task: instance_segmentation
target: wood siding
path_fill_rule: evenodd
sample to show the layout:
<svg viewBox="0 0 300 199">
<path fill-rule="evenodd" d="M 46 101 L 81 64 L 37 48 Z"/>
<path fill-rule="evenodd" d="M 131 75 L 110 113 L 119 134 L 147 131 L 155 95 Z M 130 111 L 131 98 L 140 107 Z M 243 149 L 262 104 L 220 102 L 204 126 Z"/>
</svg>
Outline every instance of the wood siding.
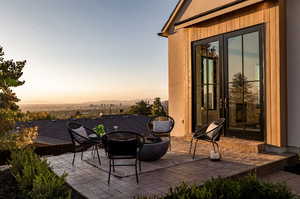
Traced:
<svg viewBox="0 0 300 199">
<path fill-rule="evenodd" d="M 282 21 L 282 14 L 278 1 L 268 1 L 233 12 L 189 27 L 180 29 L 174 34 L 169 36 L 169 53 L 170 85 L 169 97 L 170 111 L 171 115 L 176 112 L 176 108 L 173 104 L 180 103 L 180 107 L 183 106 L 185 110 L 181 110 L 180 115 L 183 116 L 186 123 L 181 125 L 181 131 L 185 131 L 181 135 L 191 133 L 192 125 L 192 100 L 191 61 L 191 42 L 202 39 L 264 23 L 265 25 L 265 114 L 265 121 L 266 143 L 277 146 L 286 146 L 286 130 L 285 125 L 286 121 L 285 110 L 285 97 L 286 88 L 283 82 L 286 74 L 282 68 L 286 67 L 283 54 L 284 42 L 281 41 L 282 34 L 280 21 Z M 178 88 L 182 89 L 182 85 L 184 88 L 184 92 L 174 92 Z M 181 83 L 175 81 L 177 74 L 181 79 Z M 181 98 L 182 102 L 175 101 L 177 98 Z M 180 36 L 180 40 L 176 39 L 178 33 Z M 173 48 L 181 48 L 177 52 Z M 185 73 L 184 74 L 178 73 L 175 70 Z M 174 72 L 176 77 L 171 77 Z"/>
</svg>

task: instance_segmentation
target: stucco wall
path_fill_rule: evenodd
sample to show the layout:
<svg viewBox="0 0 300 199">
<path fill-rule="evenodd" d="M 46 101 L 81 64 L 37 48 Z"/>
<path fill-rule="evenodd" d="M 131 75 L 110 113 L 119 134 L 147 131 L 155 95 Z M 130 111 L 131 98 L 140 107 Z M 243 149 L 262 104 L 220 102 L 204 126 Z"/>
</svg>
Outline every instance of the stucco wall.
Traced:
<svg viewBox="0 0 300 199">
<path fill-rule="evenodd" d="M 300 146 L 300 21 L 299 23 L 300 15 L 300 0 L 287 0 L 287 55 L 288 77 L 288 146 Z"/>
</svg>

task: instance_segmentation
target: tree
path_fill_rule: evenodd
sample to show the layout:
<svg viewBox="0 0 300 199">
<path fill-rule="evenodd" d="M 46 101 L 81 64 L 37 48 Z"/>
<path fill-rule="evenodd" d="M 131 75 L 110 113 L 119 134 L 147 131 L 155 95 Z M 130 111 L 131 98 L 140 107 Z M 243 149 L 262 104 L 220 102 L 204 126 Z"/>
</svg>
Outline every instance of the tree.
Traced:
<svg viewBox="0 0 300 199">
<path fill-rule="evenodd" d="M 142 101 L 138 101 L 135 105 L 131 106 L 129 111 L 127 112 L 130 114 L 146 115 L 150 115 L 151 113 L 151 106 L 148 101 L 144 100 L 140 100 Z"/>
<path fill-rule="evenodd" d="M 253 111 L 247 111 L 252 109 L 246 107 L 249 106 L 256 103 L 255 102 L 257 96 L 258 95 L 253 92 L 253 88 L 252 84 L 248 81 L 247 77 L 242 75 L 241 73 L 235 73 L 233 77 L 232 83 L 230 89 L 230 103 L 234 104 L 236 105 L 236 109 L 235 120 L 231 118 L 232 122 L 237 122 L 241 123 L 243 122 L 247 122 L 247 119 L 251 119 L 250 118 L 255 120 L 257 112 Z M 231 117 L 233 117 L 234 115 L 233 113 Z"/>
<path fill-rule="evenodd" d="M 154 101 L 151 107 L 151 115 L 154 116 L 166 116 L 166 113 L 162 104 L 159 97 L 156 97 L 154 100 Z"/>
<path fill-rule="evenodd" d="M 23 114 L 19 111 L 19 107 L 16 104 L 19 100 L 16 95 L 11 88 L 21 86 L 26 82 L 19 80 L 23 73 L 22 71 L 25 65 L 26 61 L 19 61 L 15 62 L 12 60 L 4 60 L 3 56 L 4 56 L 3 48 L 0 46 L 0 150 L 20 148 L 32 143 L 32 141 L 37 135 L 37 127 L 28 128 L 20 126 L 16 129 L 16 121 L 20 120 Z"/>
<path fill-rule="evenodd" d="M 18 105 L 15 103 L 19 101 L 19 100 L 16 95 L 12 90 L 11 88 L 13 87 L 17 87 L 22 85 L 26 82 L 25 81 L 21 81 L 20 79 L 23 74 L 23 72 L 22 71 L 26 63 L 26 61 L 18 61 L 14 62 L 13 60 L 4 60 L 4 54 L 3 49 L 4 48 L 0 47 L 0 108 L 12 110 L 14 111 L 19 109 Z"/>
</svg>

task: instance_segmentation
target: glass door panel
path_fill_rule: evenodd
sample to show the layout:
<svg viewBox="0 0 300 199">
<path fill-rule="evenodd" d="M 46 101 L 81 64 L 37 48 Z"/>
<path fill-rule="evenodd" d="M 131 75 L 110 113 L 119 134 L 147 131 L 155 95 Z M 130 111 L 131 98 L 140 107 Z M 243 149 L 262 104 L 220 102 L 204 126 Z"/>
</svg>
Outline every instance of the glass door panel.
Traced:
<svg viewBox="0 0 300 199">
<path fill-rule="evenodd" d="M 227 74 L 225 78 L 225 95 L 228 105 L 226 106 L 227 124 L 226 134 L 231 136 L 254 139 L 259 139 L 263 138 L 262 116 L 263 112 L 262 107 L 263 107 L 262 88 L 263 82 L 262 69 L 262 58 L 261 54 L 262 46 L 260 38 L 260 33 L 259 30 L 237 34 L 225 36 L 226 47 L 225 51 L 228 52 L 224 55 L 228 61 L 224 63 L 227 70 Z"/>
<path fill-rule="evenodd" d="M 194 46 L 194 60 L 193 89 L 194 101 L 193 105 L 195 110 L 194 115 L 193 121 L 194 123 L 193 127 L 196 128 L 206 124 L 211 121 L 216 120 L 220 118 L 220 108 L 219 104 L 220 94 L 220 64 L 219 41 L 206 42 L 202 42 L 201 44 Z"/>
<path fill-rule="evenodd" d="M 228 67 L 228 80 L 227 85 L 228 91 L 228 95 L 227 102 L 229 103 L 228 118 L 228 126 L 229 128 L 238 130 L 243 128 L 243 123 L 245 119 L 243 112 L 244 112 L 243 101 L 243 84 L 242 75 L 243 71 L 242 62 L 243 64 L 242 55 L 242 36 L 237 36 L 228 39 Z"/>
</svg>

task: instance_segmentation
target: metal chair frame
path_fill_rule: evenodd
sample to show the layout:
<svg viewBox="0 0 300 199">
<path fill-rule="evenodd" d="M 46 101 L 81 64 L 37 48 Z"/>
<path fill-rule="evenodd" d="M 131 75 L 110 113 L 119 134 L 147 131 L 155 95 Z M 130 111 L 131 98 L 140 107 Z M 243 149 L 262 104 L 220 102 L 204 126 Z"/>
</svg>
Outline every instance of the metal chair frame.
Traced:
<svg viewBox="0 0 300 199">
<path fill-rule="evenodd" d="M 148 121 L 147 126 L 152 135 L 156 137 L 168 137 L 169 141 L 170 141 L 170 145 L 169 148 L 171 152 L 171 131 L 173 130 L 175 123 L 174 119 L 170 116 L 157 116 L 152 118 L 151 118 L 149 122 Z M 158 120 L 155 120 L 160 117 L 164 117 L 168 119 L 168 121 L 171 121 L 170 129 L 168 131 L 164 132 L 155 132 L 153 129 L 153 122 Z"/>
<path fill-rule="evenodd" d="M 101 138 L 92 130 L 76 122 L 68 122 L 67 124 L 67 128 L 70 135 L 73 146 L 73 156 L 72 165 L 74 166 L 76 154 L 77 152 L 81 152 L 81 160 L 83 160 L 83 152 L 88 150 L 88 149 L 92 147 L 92 153 L 96 151 L 98 160 L 99 161 L 99 165 L 101 165 L 101 160 L 100 158 L 98 148 L 99 150 L 99 145 L 101 145 Z M 73 130 L 75 128 L 71 128 L 72 125 L 77 126 L 77 128 L 83 127 L 87 132 L 90 132 L 90 134 L 94 134 L 98 136 L 99 139 L 98 140 L 94 140 L 87 137 L 85 137 L 79 134 Z M 77 143 L 78 145 L 75 144 Z"/>
<path fill-rule="evenodd" d="M 220 119 L 212 122 L 203 126 L 194 133 L 191 139 L 190 144 L 189 153 L 191 154 L 192 147 L 193 145 L 193 141 L 196 140 L 196 142 L 194 146 L 193 157 L 194 160 L 198 141 L 201 140 L 203 140 L 211 143 L 213 147 L 213 149 L 215 153 L 218 152 L 221 156 L 219 144 L 216 142 L 220 140 L 220 138 L 222 131 L 221 131 L 224 126 L 225 122 L 225 119 L 223 118 Z M 214 123 L 218 125 L 207 133 L 206 131 L 208 127 L 211 123 Z M 210 136 L 206 135 L 212 132 L 214 132 L 214 135 L 210 137 Z"/>
<path fill-rule="evenodd" d="M 141 161 L 139 160 L 140 154 L 140 152 L 145 142 L 145 137 L 137 133 L 128 131 L 115 131 L 106 134 L 102 136 L 102 142 L 105 150 L 109 159 L 109 169 L 108 184 L 110 184 L 111 172 L 112 168 L 114 173 L 115 171 L 115 167 L 122 166 L 135 166 L 136 182 L 139 183 L 138 172 L 138 168 L 139 166 L 139 171 L 141 171 Z M 136 153 L 135 154 L 131 154 L 125 155 L 127 154 L 121 155 L 116 155 L 111 152 L 112 151 L 110 147 L 112 147 L 109 142 L 111 141 L 109 137 L 115 135 L 119 135 L 121 134 L 125 134 L 135 136 L 137 141 L 136 149 Z M 123 159 L 135 159 L 135 163 L 133 164 L 115 164 L 115 160 L 120 160 Z M 129 140 L 119 140 L 115 139 L 112 141 L 116 142 L 114 144 L 117 142 L 123 143 Z"/>
</svg>

